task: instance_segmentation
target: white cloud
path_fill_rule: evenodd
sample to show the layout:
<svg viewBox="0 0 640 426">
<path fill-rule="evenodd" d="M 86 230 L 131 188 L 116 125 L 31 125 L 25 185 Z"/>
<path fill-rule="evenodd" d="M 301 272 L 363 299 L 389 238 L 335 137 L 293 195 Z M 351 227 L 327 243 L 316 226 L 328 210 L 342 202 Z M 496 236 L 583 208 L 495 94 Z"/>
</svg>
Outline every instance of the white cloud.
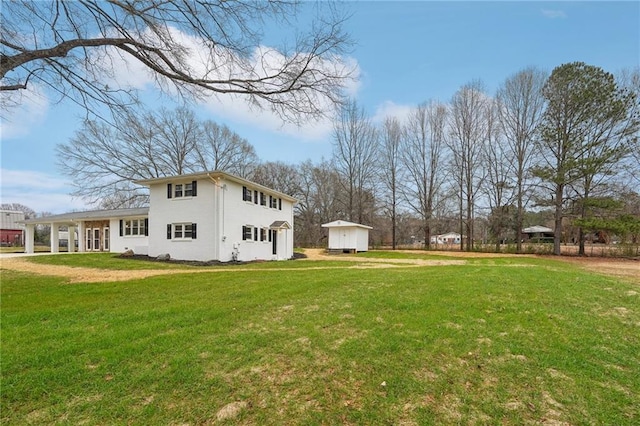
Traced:
<svg viewBox="0 0 640 426">
<path fill-rule="evenodd" d="M 561 10 L 543 9 L 542 8 L 541 12 L 544 16 L 550 19 L 563 19 L 567 17 L 567 16 L 565 12 Z"/>
<path fill-rule="evenodd" d="M 11 93 L 7 92 L 2 94 L 2 99 L 0 102 L 4 111 L 1 118 L 0 129 L 2 140 L 8 140 L 20 137 L 28 134 L 31 128 L 40 124 L 45 120 L 49 107 L 49 102 L 46 96 L 40 87 L 35 84 L 30 84 L 27 90 L 19 90 Z"/>
<path fill-rule="evenodd" d="M 394 118 L 398 119 L 401 123 L 406 121 L 407 118 L 411 112 L 416 106 L 414 105 L 400 105 L 395 103 L 391 101 L 385 101 L 376 108 L 376 111 L 372 119 L 373 123 L 381 123 L 387 118 Z"/>
<path fill-rule="evenodd" d="M 1 203 L 19 203 L 29 207 L 38 212 L 63 213 L 75 210 L 84 210 L 89 209 L 83 201 L 72 197 L 67 194 L 73 190 L 67 181 L 46 173 L 27 170 L 10 170 L 2 168 L 0 172 L 1 180 Z"/>
<path fill-rule="evenodd" d="M 204 92 L 205 98 L 200 102 L 203 107 L 224 119 L 256 127 L 263 130 L 296 137 L 305 140 L 321 140 L 326 138 L 332 129 L 331 119 L 326 117 L 300 124 L 285 120 L 269 109 L 269 105 L 262 101 L 251 104 L 247 96 L 235 94 L 212 94 Z M 187 48 L 186 65 L 193 75 L 205 75 L 211 79 L 218 78 L 224 80 L 232 76 L 236 79 L 253 72 L 259 76 L 267 76 L 291 58 L 268 46 L 258 46 L 249 60 L 241 60 L 232 52 L 224 50 L 216 50 L 214 59 L 210 57 L 210 53 L 203 40 L 183 33 L 174 29 L 171 36 Z M 114 78 L 110 85 L 122 87 L 132 87 L 140 89 L 156 85 L 153 77 L 145 67 L 128 57 L 114 55 L 112 59 L 114 70 Z M 344 90 L 346 96 L 355 97 L 360 87 L 360 71 L 357 61 L 350 57 L 336 57 L 330 60 L 319 60 L 313 65 L 332 74 L 339 73 L 345 76 L 350 71 L 352 78 L 346 80 Z M 301 98 L 326 111 L 328 116 L 333 113 L 334 106 L 326 98 L 313 93 L 311 99 Z M 171 85 L 166 83 L 163 87 L 167 92 L 172 93 Z"/>
</svg>

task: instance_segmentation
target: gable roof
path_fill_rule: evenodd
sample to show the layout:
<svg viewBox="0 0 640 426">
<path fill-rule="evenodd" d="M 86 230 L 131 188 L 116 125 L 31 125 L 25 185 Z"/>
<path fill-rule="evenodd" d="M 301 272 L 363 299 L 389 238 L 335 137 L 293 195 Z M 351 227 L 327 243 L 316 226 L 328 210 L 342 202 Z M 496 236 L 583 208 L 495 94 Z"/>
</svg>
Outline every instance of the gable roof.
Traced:
<svg viewBox="0 0 640 426">
<path fill-rule="evenodd" d="M 138 217 L 143 216 L 148 216 L 149 207 L 143 208 L 118 209 L 104 210 L 97 210 L 77 212 L 67 213 L 42 217 L 32 219 L 24 220 L 23 223 L 28 224 L 39 224 L 69 222 L 74 222 L 82 220 L 106 220 L 116 218 Z"/>
<path fill-rule="evenodd" d="M 291 227 L 287 221 L 275 221 L 270 225 L 270 229 L 291 229 Z"/>
<path fill-rule="evenodd" d="M 344 227 L 354 227 L 366 229 L 374 229 L 370 226 L 364 225 L 351 222 L 342 220 L 338 220 L 332 222 L 326 223 L 321 225 L 321 227 L 329 228 Z"/>
<path fill-rule="evenodd" d="M 191 180 L 206 179 L 215 180 L 220 178 L 232 181 L 244 185 L 249 185 L 264 192 L 268 192 L 293 203 L 298 202 L 294 197 L 240 177 L 226 172 L 216 170 L 214 171 L 207 171 L 187 174 L 137 180 L 133 181 L 133 183 L 149 187 L 156 184 L 169 183 L 179 180 Z"/>
</svg>

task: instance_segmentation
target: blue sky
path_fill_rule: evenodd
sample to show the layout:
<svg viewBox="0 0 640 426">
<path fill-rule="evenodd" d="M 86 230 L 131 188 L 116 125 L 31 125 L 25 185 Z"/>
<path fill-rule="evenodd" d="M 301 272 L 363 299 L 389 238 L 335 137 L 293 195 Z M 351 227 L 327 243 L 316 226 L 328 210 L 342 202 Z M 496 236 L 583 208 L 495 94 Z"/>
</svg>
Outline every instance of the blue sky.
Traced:
<svg viewBox="0 0 640 426">
<path fill-rule="evenodd" d="M 412 107 L 431 98 L 447 102 L 460 86 L 475 79 L 483 81 L 488 94 L 492 94 L 504 79 L 523 68 L 534 65 L 548 71 L 563 63 L 581 61 L 614 72 L 640 65 L 640 2 L 432 2 L 351 2 L 344 5 L 352 15 L 346 26 L 356 44 L 346 59 L 356 64 L 360 75 L 348 90 L 377 122 L 389 115 L 403 116 Z M 56 213 L 85 208 L 84 203 L 67 195 L 72 189 L 56 167 L 55 144 L 66 142 L 80 126 L 81 112 L 69 102 L 55 103 L 45 97 L 32 101 L 25 101 L 22 108 L 13 111 L 3 119 L 1 131 L 1 198 L 3 203 L 18 202 L 37 210 Z M 299 128 L 276 120 L 272 115 L 251 111 L 224 98 L 193 107 L 201 116 L 227 125 L 255 146 L 258 156 L 265 161 L 278 160 L 293 163 L 331 157 L 331 124 L 328 120 Z M 147 83 L 144 92 L 151 109 L 168 103 Z"/>
</svg>

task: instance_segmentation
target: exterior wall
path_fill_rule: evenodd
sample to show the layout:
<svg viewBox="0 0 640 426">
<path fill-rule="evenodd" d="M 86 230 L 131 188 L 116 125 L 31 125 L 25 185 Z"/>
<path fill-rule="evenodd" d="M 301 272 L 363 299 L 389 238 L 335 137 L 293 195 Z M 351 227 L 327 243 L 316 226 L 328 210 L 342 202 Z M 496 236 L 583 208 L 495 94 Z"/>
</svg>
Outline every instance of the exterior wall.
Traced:
<svg viewBox="0 0 640 426">
<path fill-rule="evenodd" d="M 22 246 L 24 242 L 23 235 L 24 231 L 20 229 L 19 230 L 15 229 L 2 229 L 0 232 L 0 242 L 2 246 Z"/>
<path fill-rule="evenodd" d="M 272 255 L 272 241 L 246 241 L 242 239 L 243 226 L 250 226 L 258 228 L 268 228 L 275 221 L 286 221 L 293 226 L 293 203 L 282 199 L 282 210 L 269 207 L 269 195 L 276 195 L 263 190 L 267 198 L 267 206 L 243 200 L 243 184 L 221 177 L 214 180 L 207 178 L 197 179 L 197 196 L 191 197 L 167 198 L 167 183 L 152 184 L 150 189 L 149 234 L 149 256 L 158 256 L 165 253 L 176 259 L 207 261 L 211 260 L 232 261 L 235 252 L 239 261 L 287 259 L 293 257 L 293 230 L 282 230 L 276 233 L 278 255 Z M 188 240 L 167 239 L 167 224 L 192 223 L 197 224 L 196 238 Z M 191 179 L 176 179 L 171 181 L 171 185 L 190 183 Z M 257 188 L 249 188 L 253 191 Z"/>
<path fill-rule="evenodd" d="M 214 209 L 215 203 L 216 188 L 213 182 L 207 179 L 200 179 L 197 184 L 197 195 L 193 197 L 177 197 L 167 198 L 167 183 L 151 184 L 150 191 L 149 230 L 148 255 L 154 257 L 167 253 L 173 258 L 178 259 L 208 261 L 216 259 L 216 250 L 215 213 Z M 192 223 L 197 224 L 196 239 L 185 240 L 167 239 L 167 224 Z M 181 179 L 177 176 L 171 183 L 173 188 L 178 184 L 191 183 L 192 179 Z"/>
<path fill-rule="evenodd" d="M 110 219 L 109 227 L 110 231 L 110 252 L 121 253 L 131 249 L 135 254 L 148 255 L 149 237 L 144 235 L 140 236 L 124 235 L 120 235 L 120 220 L 145 219 L 145 217 L 129 217 L 125 219 Z"/>
<path fill-rule="evenodd" d="M 329 227 L 328 244 L 328 249 L 344 249 L 357 250 L 357 236 L 355 232 L 357 228 L 349 227 Z"/>
<path fill-rule="evenodd" d="M 368 229 L 360 228 L 356 228 L 357 244 L 357 251 L 360 252 L 364 252 L 368 251 L 369 234 Z"/>
<path fill-rule="evenodd" d="M 236 250 L 239 261 L 264 260 L 283 260 L 293 257 L 293 229 L 288 229 L 275 230 L 277 255 L 273 255 L 273 246 L 268 237 L 270 225 L 276 221 L 285 221 L 293 227 L 293 203 L 284 199 L 281 202 L 282 210 L 269 207 L 269 196 L 280 198 L 275 194 L 246 185 L 252 192 L 252 201 L 243 201 L 243 185 L 230 180 L 224 180 L 220 183 L 226 188 L 222 192 L 222 206 L 223 211 L 221 223 L 221 234 L 219 261 L 232 261 L 232 253 Z M 249 226 L 260 229 L 267 228 L 267 241 L 243 240 L 242 235 L 243 226 Z M 267 206 L 256 204 L 253 200 L 256 190 L 265 194 Z"/>
</svg>

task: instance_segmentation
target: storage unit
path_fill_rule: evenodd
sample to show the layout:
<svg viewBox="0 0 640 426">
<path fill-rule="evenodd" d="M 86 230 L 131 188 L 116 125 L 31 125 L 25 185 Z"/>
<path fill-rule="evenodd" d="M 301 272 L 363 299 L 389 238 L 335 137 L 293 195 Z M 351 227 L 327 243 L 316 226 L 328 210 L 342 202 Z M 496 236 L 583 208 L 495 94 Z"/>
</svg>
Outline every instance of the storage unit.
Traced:
<svg viewBox="0 0 640 426">
<path fill-rule="evenodd" d="M 338 252 L 344 253 L 363 252 L 368 251 L 369 230 L 374 229 L 369 226 L 341 220 L 337 220 L 329 223 L 323 224 L 321 226 L 328 229 L 328 252 Z"/>
</svg>

